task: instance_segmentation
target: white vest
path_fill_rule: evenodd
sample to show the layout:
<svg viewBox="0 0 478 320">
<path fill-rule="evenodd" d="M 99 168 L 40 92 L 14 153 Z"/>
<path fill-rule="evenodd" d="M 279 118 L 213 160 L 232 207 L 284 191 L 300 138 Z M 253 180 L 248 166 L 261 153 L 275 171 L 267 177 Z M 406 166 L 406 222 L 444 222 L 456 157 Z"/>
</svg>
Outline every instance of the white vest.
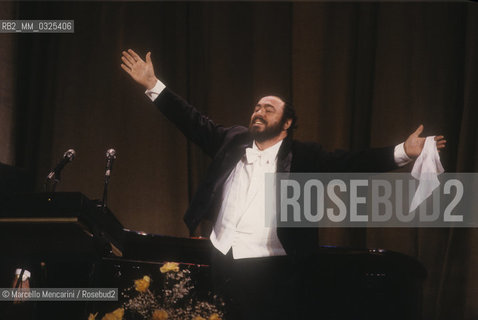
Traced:
<svg viewBox="0 0 478 320">
<path fill-rule="evenodd" d="M 227 179 L 224 185 L 222 204 L 210 237 L 212 244 L 225 255 L 232 248 L 233 259 L 286 255 L 285 251 L 278 238 L 274 221 L 266 223 L 265 196 L 265 173 L 276 173 L 277 161 L 277 156 L 282 140 L 273 146 L 263 151 L 259 150 L 254 142 L 253 147 L 246 150 L 246 154 L 237 164 Z"/>
</svg>

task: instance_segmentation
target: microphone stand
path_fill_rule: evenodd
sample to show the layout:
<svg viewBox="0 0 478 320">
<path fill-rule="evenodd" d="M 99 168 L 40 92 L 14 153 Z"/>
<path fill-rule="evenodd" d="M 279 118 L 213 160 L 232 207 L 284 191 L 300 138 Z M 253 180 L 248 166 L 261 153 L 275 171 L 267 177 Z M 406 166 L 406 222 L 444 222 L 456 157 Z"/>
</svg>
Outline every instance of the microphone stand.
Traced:
<svg viewBox="0 0 478 320">
<path fill-rule="evenodd" d="M 110 176 L 108 175 L 106 175 L 105 178 L 103 194 L 102 205 L 103 209 L 106 209 L 107 205 L 107 196 L 109 181 Z"/>
<path fill-rule="evenodd" d="M 44 191 L 47 192 L 55 192 L 56 187 L 61 178 L 60 175 L 60 174 L 61 173 L 55 174 L 54 180 L 49 177 L 47 177 L 45 182 L 44 185 Z M 48 190 L 48 187 L 51 186 L 51 191 Z"/>
<path fill-rule="evenodd" d="M 107 162 L 106 163 L 106 168 L 104 184 L 103 196 L 102 205 L 104 211 L 107 207 L 107 196 L 109 183 L 113 166 L 113 163 L 116 158 L 116 151 L 113 149 L 109 149 L 106 153 Z"/>
</svg>

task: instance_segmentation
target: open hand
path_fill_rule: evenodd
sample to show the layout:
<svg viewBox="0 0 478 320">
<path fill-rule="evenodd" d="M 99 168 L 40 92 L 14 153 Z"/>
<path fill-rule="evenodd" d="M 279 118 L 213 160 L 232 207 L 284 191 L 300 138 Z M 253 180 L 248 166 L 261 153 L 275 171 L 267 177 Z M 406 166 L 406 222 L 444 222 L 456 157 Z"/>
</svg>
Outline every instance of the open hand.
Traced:
<svg viewBox="0 0 478 320">
<path fill-rule="evenodd" d="M 426 138 L 420 137 L 418 136 L 422 133 L 424 126 L 420 125 L 415 132 L 410 135 L 407 139 L 404 144 L 404 148 L 406 153 L 410 158 L 414 158 L 418 157 L 423 149 Z M 445 148 L 446 142 L 443 135 L 439 135 L 434 138 L 435 142 L 436 140 L 436 145 L 438 150 Z"/>
<path fill-rule="evenodd" d="M 154 87 L 157 81 L 154 71 L 153 65 L 151 59 L 151 52 L 146 53 L 146 61 L 143 61 L 140 56 L 130 49 L 126 50 L 128 51 L 123 51 L 121 58 L 123 62 L 121 66 L 135 81 L 142 85 L 147 89 L 150 89 Z"/>
</svg>

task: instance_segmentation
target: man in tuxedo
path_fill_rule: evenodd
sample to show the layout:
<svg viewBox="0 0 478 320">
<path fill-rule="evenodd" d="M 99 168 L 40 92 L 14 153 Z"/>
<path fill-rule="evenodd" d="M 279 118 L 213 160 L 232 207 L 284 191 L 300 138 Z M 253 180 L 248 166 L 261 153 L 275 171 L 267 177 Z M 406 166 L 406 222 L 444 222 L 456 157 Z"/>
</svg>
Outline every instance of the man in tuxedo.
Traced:
<svg viewBox="0 0 478 320">
<path fill-rule="evenodd" d="M 155 75 L 150 53 L 143 59 L 131 49 L 122 53 L 122 68 L 137 82 L 145 87 L 147 95 L 165 116 L 179 128 L 185 136 L 196 144 L 213 159 L 205 178 L 198 188 L 184 217 L 185 223 L 193 232 L 202 219 L 210 219 L 214 224 L 210 239 L 214 247 L 212 266 L 216 289 L 231 299 L 226 319 L 298 319 L 296 307 L 298 273 L 293 270 L 297 268 L 297 258 L 313 253 L 317 247 L 317 229 L 277 228 L 265 225 L 265 195 L 264 174 L 272 172 L 377 172 L 390 171 L 411 161 L 418 156 L 423 148 L 425 138 L 418 137 L 423 129 L 422 125 L 402 143 L 396 146 L 366 150 L 359 152 L 326 152 L 319 144 L 299 142 L 291 138 L 297 117 L 292 106 L 276 96 L 264 96 L 255 104 L 248 127 L 238 126 L 227 128 L 216 124 L 165 86 Z M 446 142 L 442 136 L 436 136 L 437 148 L 442 149 Z"/>
</svg>

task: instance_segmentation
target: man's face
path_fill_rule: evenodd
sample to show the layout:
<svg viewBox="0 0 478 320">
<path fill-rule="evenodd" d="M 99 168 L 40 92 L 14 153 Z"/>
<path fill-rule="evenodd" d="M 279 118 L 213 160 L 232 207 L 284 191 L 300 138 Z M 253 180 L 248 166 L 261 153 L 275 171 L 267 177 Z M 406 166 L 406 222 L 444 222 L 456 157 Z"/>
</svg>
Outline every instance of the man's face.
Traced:
<svg viewBox="0 0 478 320">
<path fill-rule="evenodd" d="M 267 96 L 260 99 L 256 105 L 253 114 L 251 115 L 251 119 L 249 127 L 249 131 L 255 140 L 259 142 L 266 141 L 279 135 L 283 129 L 282 119 L 284 103 L 280 98 L 273 96 Z"/>
</svg>

